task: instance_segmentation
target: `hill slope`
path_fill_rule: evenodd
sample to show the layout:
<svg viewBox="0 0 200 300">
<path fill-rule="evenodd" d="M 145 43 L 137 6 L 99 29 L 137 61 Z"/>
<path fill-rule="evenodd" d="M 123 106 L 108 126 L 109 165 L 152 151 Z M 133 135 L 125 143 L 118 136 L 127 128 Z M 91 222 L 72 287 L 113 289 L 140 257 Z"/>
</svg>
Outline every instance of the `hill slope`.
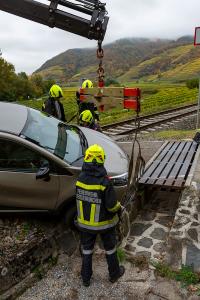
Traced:
<svg viewBox="0 0 200 300">
<path fill-rule="evenodd" d="M 200 49 L 193 46 L 193 37 L 183 37 L 175 41 L 162 39 L 151 40 L 144 38 L 138 38 L 122 39 L 110 44 L 104 46 L 104 62 L 106 77 L 116 78 L 121 82 L 129 82 L 135 80 L 146 80 L 150 81 L 159 80 L 181 81 L 190 78 L 199 76 L 200 72 Z M 96 56 L 96 49 L 72 49 L 64 52 L 45 62 L 35 73 L 40 74 L 47 79 L 54 79 L 59 82 L 77 85 L 81 78 L 87 77 L 95 80 L 97 76 L 96 72 L 98 63 Z"/>
</svg>

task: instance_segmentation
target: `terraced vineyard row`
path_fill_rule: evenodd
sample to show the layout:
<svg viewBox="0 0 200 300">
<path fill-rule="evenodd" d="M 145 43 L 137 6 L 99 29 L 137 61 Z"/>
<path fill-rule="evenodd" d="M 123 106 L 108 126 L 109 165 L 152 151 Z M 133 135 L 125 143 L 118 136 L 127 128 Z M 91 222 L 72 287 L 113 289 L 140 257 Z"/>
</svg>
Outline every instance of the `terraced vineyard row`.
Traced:
<svg viewBox="0 0 200 300">
<path fill-rule="evenodd" d="M 198 90 L 196 89 L 191 90 L 184 86 L 178 85 L 172 85 L 168 84 L 164 85 L 162 82 L 159 86 L 158 82 L 157 84 L 141 84 L 142 95 L 141 104 L 141 116 L 158 112 L 168 109 L 177 107 L 188 104 L 196 103 L 197 101 Z M 100 113 L 100 118 L 102 126 L 103 125 L 111 124 L 116 121 L 124 121 L 133 117 L 136 114 L 132 111 L 120 109 L 114 109 L 106 112 Z M 77 111 L 77 106 L 76 99 L 75 95 L 77 88 L 64 88 L 64 98 L 62 101 L 64 105 L 65 112 L 67 120 L 71 119 L 73 115 L 75 115 Z M 24 105 L 41 110 L 43 100 L 36 100 L 22 101 L 18 102 Z M 76 122 L 75 118 L 72 122 Z M 141 86 L 138 84 L 139 88 Z M 136 86 L 136 84 L 133 85 Z"/>
</svg>

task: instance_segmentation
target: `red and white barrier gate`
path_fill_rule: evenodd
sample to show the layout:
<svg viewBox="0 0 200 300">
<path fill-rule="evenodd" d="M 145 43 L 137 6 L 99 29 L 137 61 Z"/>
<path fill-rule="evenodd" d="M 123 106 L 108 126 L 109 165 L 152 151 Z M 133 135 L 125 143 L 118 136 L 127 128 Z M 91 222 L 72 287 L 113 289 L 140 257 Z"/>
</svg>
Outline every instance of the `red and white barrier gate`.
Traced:
<svg viewBox="0 0 200 300">
<path fill-rule="evenodd" d="M 108 109 L 117 108 L 131 109 L 137 112 L 140 112 L 140 106 L 141 90 L 138 88 L 131 88 L 115 87 L 109 88 L 111 87 L 104 87 L 102 88 L 90 88 L 80 89 L 80 101 L 85 102 L 93 102 L 97 107 L 99 111 L 107 111 Z"/>
</svg>

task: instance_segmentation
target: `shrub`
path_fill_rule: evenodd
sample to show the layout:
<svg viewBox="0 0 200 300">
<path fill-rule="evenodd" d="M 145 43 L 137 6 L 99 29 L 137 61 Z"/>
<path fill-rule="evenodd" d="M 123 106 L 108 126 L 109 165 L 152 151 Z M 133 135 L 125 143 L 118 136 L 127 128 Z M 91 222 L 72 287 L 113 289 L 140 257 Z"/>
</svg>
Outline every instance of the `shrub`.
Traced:
<svg viewBox="0 0 200 300">
<path fill-rule="evenodd" d="M 115 79 L 111 78 L 107 78 L 105 82 L 105 86 L 109 86 L 112 85 L 116 86 L 120 86 L 119 82 Z"/>
<path fill-rule="evenodd" d="M 190 89 L 199 88 L 199 79 L 195 78 L 197 79 L 193 79 L 186 81 L 186 86 Z"/>
</svg>

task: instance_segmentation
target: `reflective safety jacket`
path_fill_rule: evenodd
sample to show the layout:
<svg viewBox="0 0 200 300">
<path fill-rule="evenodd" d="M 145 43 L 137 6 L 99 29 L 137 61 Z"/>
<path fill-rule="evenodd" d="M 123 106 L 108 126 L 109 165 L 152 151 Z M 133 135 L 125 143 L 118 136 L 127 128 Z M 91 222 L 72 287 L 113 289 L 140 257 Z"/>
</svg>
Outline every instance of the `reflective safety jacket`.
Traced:
<svg viewBox="0 0 200 300">
<path fill-rule="evenodd" d="M 64 109 L 63 104 L 58 100 L 51 98 L 47 98 L 49 99 L 45 100 L 42 106 L 42 111 L 43 111 L 59 119 L 64 122 L 66 121 Z"/>
<path fill-rule="evenodd" d="M 113 227 L 117 224 L 119 220 L 117 212 L 121 206 L 119 202 L 117 201 L 115 192 L 113 187 L 107 175 L 106 170 L 103 165 L 98 165 L 94 163 L 84 163 L 80 174 L 76 183 L 76 190 L 77 218 L 77 224 L 79 228 L 85 231 L 96 232 L 106 230 Z"/>
<path fill-rule="evenodd" d="M 85 110 L 90 110 L 94 118 L 94 119 L 99 121 L 100 120 L 99 118 L 99 114 L 97 106 L 92 102 L 81 102 L 81 101 L 77 99 L 77 103 L 79 107 L 79 115 Z"/>
<path fill-rule="evenodd" d="M 99 124 L 97 123 L 94 122 L 96 121 L 93 121 L 89 124 L 88 122 L 88 126 L 84 126 L 84 127 L 97 131 L 102 132 L 102 130 Z"/>
</svg>

